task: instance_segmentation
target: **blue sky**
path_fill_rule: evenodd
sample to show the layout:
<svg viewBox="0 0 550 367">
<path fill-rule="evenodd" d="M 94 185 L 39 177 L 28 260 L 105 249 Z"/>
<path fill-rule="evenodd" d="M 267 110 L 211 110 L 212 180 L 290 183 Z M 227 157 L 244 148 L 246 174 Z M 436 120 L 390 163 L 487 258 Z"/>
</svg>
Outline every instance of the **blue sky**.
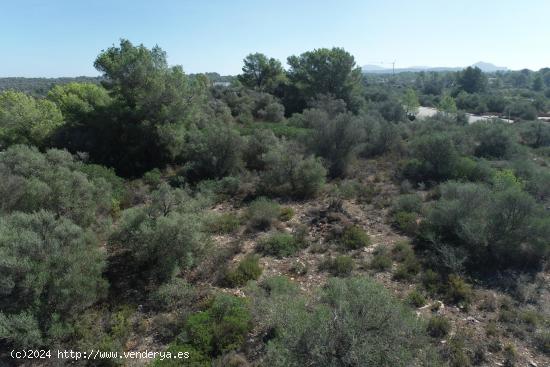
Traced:
<svg viewBox="0 0 550 367">
<path fill-rule="evenodd" d="M 550 28 L 548 24 L 550 0 L 462 0 L 458 1 L 434 0 L 401 1 L 381 0 L 376 1 L 364 0 L 280 0 L 276 1 L 248 0 L 150 0 L 0 0 L 0 76 L 42 76 L 47 77 L 89 75 L 98 75 L 92 63 L 99 52 L 124 38 L 150 47 L 157 44 L 167 52 L 170 64 L 181 64 L 187 72 L 217 71 L 222 74 L 235 74 L 240 72 L 243 57 L 252 52 L 261 52 L 285 62 L 287 56 L 320 47 L 342 46 L 354 55 L 359 65 L 396 61 L 396 67 L 424 65 L 435 66 L 462 66 L 484 61 L 514 69 L 529 68 L 537 70 L 550 64 Z"/>
</svg>

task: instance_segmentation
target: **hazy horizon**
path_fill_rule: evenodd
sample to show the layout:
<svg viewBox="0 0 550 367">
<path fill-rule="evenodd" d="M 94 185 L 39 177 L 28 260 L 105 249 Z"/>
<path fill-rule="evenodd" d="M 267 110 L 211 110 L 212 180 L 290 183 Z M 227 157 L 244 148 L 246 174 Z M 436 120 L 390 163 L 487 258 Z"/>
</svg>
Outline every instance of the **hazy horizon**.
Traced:
<svg viewBox="0 0 550 367">
<path fill-rule="evenodd" d="M 439 1 L 423 0 L 415 2 L 397 1 L 373 4 L 365 1 L 344 1 L 336 3 L 325 1 L 266 1 L 260 7 L 250 0 L 227 2 L 218 0 L 202 3 L 162 0 L 152 4 L 146 1 L 88 2 L 24 0 L 15 3 L 6 3 L 0 18 L 0 32 L 5 53 L 0 60 L 0 77 L 66 77 L 99 75 L 92 65 L 99 51 L 119 42 L 120 37 L 150 47 L 157 44 L 166 51 L 170 65 L 182 65 L 187 73 L 217 72 L 223 75 L 240 74 L 243 59 L 248 53 L 261 52 L 286 64 L 286 57 L 321 47 L 342 47 L 354 55 L 358 66 L 375 65 L 392 68 L 390 62 L 396 61 L 396 69 L 423 65 L 433 67 L 463 67 L 481 61 L 515 70 L 526 68 L 536 70 L 550 65 L 550 49 L 543 47 L 550 34 L 550 30 L 544 28 L 545 14 L 550 13 L 550 3 L 540 0 L 529 1 L 530 6 L 516 1 L 486 1 L 481 4 L 472 0 L 446 4 L 443 10 Z"/>
</svg>

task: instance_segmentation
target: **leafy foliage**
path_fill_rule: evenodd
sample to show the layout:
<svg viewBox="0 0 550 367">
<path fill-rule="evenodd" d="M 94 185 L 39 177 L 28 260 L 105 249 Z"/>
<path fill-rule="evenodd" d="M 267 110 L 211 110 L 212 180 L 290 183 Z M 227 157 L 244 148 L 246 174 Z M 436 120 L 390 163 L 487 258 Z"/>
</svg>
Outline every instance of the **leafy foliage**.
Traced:
<svg viewBox="0 0 550 367">
<path fill-rule="evenodd" d="M 302 101 L 301 106 L 305 106 L 308 100 L 315 98 L 319 94 L 331 95 L 336 98 L 344 100 L 351 110 L 357 111 L 360 105 L 358 97 L 362 78 L 360 68 L 356 67 L 354 57 L 341 48 L 334 48 L 330 49 L 323 48 L 312 51 L 306 52 L 298 56 L 291 56 L 286 60 L 290 66 L 288 73 L 288 77 L 297 91 L 298 97 Z"/>
<path fill-rule="evenodd" d="M 99 217 L 108 215 L 112 207 L 112 200 L 111 185 L 103 178 L 110 175 L 99 174 L 97 170 L 83 164 L 65 151 L 51 149 L 42 154 L 35 148 L 18 145 L 10 148 L 0 153 L 0 172 L 3 178 L 0 188 L 0 193 L 4 199 L 0 204 L 1 211 L 5 213 L 16 211 L 32 212 L 42 209 L 49 210 L 60 216 L 66 217 L 79 225 L 86 227 L 96 222 Z M 115 176 L 111 182 L 120 184 Z"/>
<path fill-rule="evenodd" d="M 16 213 L 0 217 L 0 274 L 2 281 L 0 287 L 0 338 L 17 347 L 37 347 L 61 340 L 69 335 L 71 330 L 70 326 L 76 316 L 103 296 L 107 285 L 102 276 L 105 263 L 104 255 L 92 233 L 82 228 L 65 218 L 57 219 L 53 213 L 41 210 L 31 214 Z"/>
<path fill-rule="evenodd" d="M 287 233 L 276 232 L 269 235 L 265 238 L 259 241 L 257 250 L 267 255 L 270 255 L 278 257 L 285 257 L 293 255 L 303 247 L 303 243 L 297 238 L 293 234 Z"/>
<path fill-rule="evenodd" d="M 13 144 L 29 144 L 39 146 L 44 146 L 57 128 L 63 125 L 64 122 L 62 114 L 55 104 L 47 100 L 37 99 L 20 92 L 10 91 L 5 91 L 0 94 L 0 147 L 5 148 Z"/>
<path fill-rule="evenodd" d="M 521 267 L 534 266 L 548 256 L 547 230 L 548 216 L 542 213 L 532 197 L 515 185 L 492 189 L 482 184 L 448 182 L 441 186 L 441 197 L 428 214 L 428 224 L 425 228 L 423 236 L 435 244 L 439 242 L 451 243 L 467 251 L 471 266 L 481 269 L 501 269 L 509 267 Z"/>
<path fill-rule="evenodd" d="M 194 265 L 204 249 L 205 245 L 205 239 L 200 212 L 203 203 L 198 199 L 194 199 L 181 189 L 173 189 L 164 184 L 152 193 L 152 201 L 143 207 L 131 208 L 123 211 L 119 226 L 109 239 L 109 246 L 115 255 L 109 262 L 111 280 L 120 279 L 125 275 L 130 283 L 136 286 L 146 284 L 160 284 L 169 280 L 177 267 L 188 268 Z"/>
<path fill-rule="evenodd" d="M 392 366 L 406 366 L 418 361 L 423 365 L 437 365 L 437 357 L 432 354 L 425 338 L 422 326 L 406 308 L 393 298 L 381 286 L 366 278 L 350 278 L 346 279 L 330 279 L 321 296 L 320 302 L 314 305 L 309 312 L 290 292 L 286 297 L 284 291 L 275 292 L 270 299 L 272 307 L 262 312 L 264 319 L 273 320 L 276 336 L 268 342 L 267 363 L 271 366 L 300 366 L 304 365 L 327 366 L 356 364 L 361 365 Z M 284 319 L 272 319 L 270 313 L 276 312 L 278 301 L 287 305 L 287 311 Z"/>
<path fill-rule="evenodd" d="M 368 235 L 361 227 L 357 226 L 348 226 L 344 231 L 340 240 L 341 243 L 344 248 L 349 250 L 360 249 L 368 246 L 372 243 Z"/>
<path fill-rule="evenodd" d="M 199 312 L 190 316 L 187 321 L 184 332 L 184 337 L 187 343 L 189 343 L 206 355 L 214 357 L 219 355 L 225 352 L 237 349 L 244 342 L 245 337 L 251 326 L 251 318 L 245 300 L 234 296 L 221 294 L 216 296 L 214 300 L 207 310 Z"/>
</svg>

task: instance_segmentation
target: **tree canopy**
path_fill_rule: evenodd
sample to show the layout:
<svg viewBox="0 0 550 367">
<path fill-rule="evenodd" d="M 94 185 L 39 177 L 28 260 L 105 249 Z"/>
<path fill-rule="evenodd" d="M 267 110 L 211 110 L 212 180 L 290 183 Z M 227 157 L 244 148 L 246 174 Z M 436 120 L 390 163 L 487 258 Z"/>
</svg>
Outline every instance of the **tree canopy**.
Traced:
<svg viewBox="0 0 550 367">
<path fill-rule="evenodd" d="M 356 66 L 354 57 L 342 48 L 323 48 L 305 52 L 298 56 L 290 56 L 287 60 L 290 67 L 287 75 L 296 88 L 304 106 L 308 102 L 320 94 L 331 95 L 337 99 L 341 99 L 345 101 L 349 109 L 356 111 L 360 105 L 359 98 L 362 79 L 362 74 L 360 68 Z"/>
<path fill-rule="evenodd" d="M 250 54 L 243 60 L 244 64 L 242 68 L 243 74 L 239 75 L 239 80 L 247 87 L 263 91 L 273 92 L 280 82 L 281 83 L 285 77 L 284 70 L 280 62 L 273 58 L 269 58 L 263 54 L 259 53 L 253 53 L 255 54 Z"/>
</svg>

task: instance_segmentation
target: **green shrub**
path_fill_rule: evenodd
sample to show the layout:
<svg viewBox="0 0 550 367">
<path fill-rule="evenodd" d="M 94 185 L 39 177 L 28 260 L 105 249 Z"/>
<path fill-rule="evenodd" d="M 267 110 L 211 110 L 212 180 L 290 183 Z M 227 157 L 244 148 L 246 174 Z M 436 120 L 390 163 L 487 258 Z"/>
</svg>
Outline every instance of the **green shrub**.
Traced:
<svg viewBox="0 0 550 367">
<path fill-rule="evenodd" d="M 430 318 L 427 326 L 427 330 L 430 336 L 437 338 L 442 338 L 448 335 L 451 328 L 451 324 L 445 317 L 441 316 L 434 316 Z"/>
<path fill-rule="evenodd" d="M 400 262 L 405 261 L 407 258 L 414 257 L 414 251 L 412 247 L 408 241 L 397 241 L 391 251 L 392 253 L 393 259 Z"/>
<path fill-rule="evenodd" d="M 452 274 L 448 276 L 448 283 L 445 292 L 446 296 L 449 301 L 462 306 L 468 306 L 471 302 L 473 298 L 473 292 L 471 286 L 467 283 L 460 277 L 456 275 Z"/>
<path fill-rule="evenodd" d="M 313 156 L 305 157 L 302 153 L 295 145 L 288 143 L 275 144 L 263 157 L 265 168 L 260 174 L 260 190 L 269 195 L 274 195 L 290 197 L 300 199 L 315 197 L 321 190 L 325 183 L 326 170 L 319 159 Z"/>
<path fill-rule="evenodd" d="M 399 264 L 394 274 L 393 275 L 394 279 L 399 280 L 411 280 L 420 272 L 421 268 L 420 264 L 416 258 L 412 256 L 408 256 L 410 257 L 405 258 L 403 262 Z"/>
<path fill-rule="evenodd" d="M 236 287 L 244 285 L 250 280 L 254 280 L 258 279 L 262 272 L 262 269 L 259 263 L 259 256 L 251 254 L 241 260 L 236 268 L 232 270 L 228 270 L 226 276 L 226 280 L 231 286 Z"/>
<path fill-rule="evenodd" d="M 114 255 L 110 259 L 108 275 L 115 287 L 123 278 L 126 284 L 119 284 L 124 289 L 135 287 L 141 287 L 148 284 L 159 285 L 169 280 L 177 267 L 188 268 L 194 265 L 205 249 L 207 239 L 203 230 L 201 213 L 204 203 L 197 199 L 193 199 L 183 190 L 170 188 L 167 184 L 162 184 L 159 189 L 153 192 L 151 200 L 147 205 L 133 208 L 123 211 L 121 220 L 116 229 L 109 238 L 108 246 Z M 122 275 L 129 276 L 126 280 Z"/>
<path fill-rule="evenodd" d="M 248 209 L 247 215 L 249 224 L 252 228 L 263 230 L 269 229 L 276 221 L 279 217 L 280 213 L 280 207 L 277 203 L 266 198 L 261 197 L 257 199 L 251 203 Z"/>
<path fill-rule="evenodd" d="M 295 213 L 293 208 L 289 207 L 283 207 L 282 209 L 281 207 L 279 218 L 282 222 L 286 222 L 292 219 L 293 218 Z"/>
<path fill-rule="evenodd" d="M 433 133 L 422 135 L 413 142 L 413 158 L 407 162 L 403 169 L 403 174 L 406 178 L 415 182 L 428 181 L 444 181 L 456 177 L 456 170 L 459 160 L 459 156 L 454 143 L 450 135 L 439 133 Z"/>
<path fill-rule="evenodd" d="M 328 165 L 328 172 L 331 177 L 339 177 L 345 175 L 349 168 L 350 163 L 354 158 L 356 154 L 356 147 L 365 139 L 365 132 L 362 120 L 358 117 L 354 116 L 350 113 L 342 113 L 332 116 L 323 111 L 315 110 L 316 116 L 312 124 L 313 129 L 311 137 L 309 141 L 310 150 L 316 155 L 325 159 Z"/>
<path fill-rule="evenodd" d="M 199 181 L 203 179 L 221 178 L 238 171 L 242 164 L 241 158 L 242 154 L 243 140 L 239 133 L 222 123 L 215 122 L 202 129 L 192 129 L 187 133 L 188 137 L 188 141 L 185 147 L 184 155 L 186 159 L 186 164 L 184 168 L 184 175 L 192 181 Z"/>
<path fill-rule="evenodd" d="M 422 199 L 416 194 L 404 194 L 406 195 L 401 195 L 395 199 L 391 210 L 395 213 L 399 212 L 420 213 L 422 209 Z"/>
<path fill-rule="evenodd" d="M 0 301 L 0 339 L 18 347 L 38 347 L 59 342 L 68 336 L 74 319 L 104 295 L 107 285 L 102 276 L 105 265 L 105 253 L 100 248 L 94 235 L 65 218 L 58 218 L 55 214 L 44 211 L 38 211 L 32 214 L 16 213 L 0 217 L 0 274 L 2 281 L 0 287 L 1 294 Z"/>
<path fill-rule="evenodd" d="M 212 304 L 207 310 L 196 313 L 190 316 L 187 320 L 184 331 L 184 336 L 185 342 L 190 344 L 206 355 L 214 356 L 218 356 L 225 352 L 237 349 L 241 346 L 244 341 L 247 334 L 251 327 L 251 319 L 246 300 L 230 295 L 221 294 L 216 296 Z"/>
<path fill-rule="evenodd" d="M 423 306 L 426 304 L 426 300 L 422 293 L 417 290 L 414 290 L 408 294 L 406 299 L 408 304 L 418 308 Z"/>
<path fill-rule="evenodd" d="M 279 141 L 272 131 L 267 129 L 254 129 L 251 135 L 247 137 L 247 143 L 243 152 L 243 158 L 247 169 L 252 170 L 261 171 L 265 169 L 266 163 L 263 157 L 272 147 L 277 145 Z"/>
<path fill-rule="evenodd" d="M 26 144 L 38 146 L 43 146 L 55 131 L 64 124 L 62 113 L 56 105 L 49 100 L 41 99 L 37 99 L 24 93 L 8 90 L 0 93 L 0 125 L 2 128 L 0 131 L 0 145 L 4 148 L 14 144 Z"/>
<path fill-rule="evenodd" d="M 161 182 L 162 179 L 161 172 L 158 168 L 156 168 L 152 170 L 147 172 L 143 175 L 143 181 L 148 185 L 155 188 L 159 186 Z"/>
<path fill-rule="evenodd" d="M 371 261 L 369 266 L 373 269 L 380 271 L 384 271 L 390 269 L 392 265 L 392 259 L 387 248 L 383 246 L 379 246 L 374 250 L 374 255 Z"/>
<path fill-rule="evenodd" d="M 431 294 L 434 295 L 439 292 L 439 290 L 441 287 L 441 279 L 438 273 L 437 273 L 430 269 L 428 269 L 423 273 L 422 278 L 422 284 L 426 291 Z"/>
<path fill-rule="evenodd" d="M 471 359 L 469 353 L 467 343 L 467 339 L 463 331 L 460 331 L 448 340 L 447 346 L 445 352 L 446 359 L 448 360 L 451 367 L 471 367 L 472 365 Z"/>
<path fill-rule="evenodd" d="M 114 351 L 119 350 L 123 350 L 133 331 L 133 321 L 135 310 L 132 306 L 122 305 L 113 309 L 103 308 L 89 308 L 78 315 L 75 321 L 73 332 L 73 336 L 76 346 L 81 350 L 89 350 L 93 349 Z M 98 365 L 105 366 L 120 366 L 122 361 L 105 358 L 97 361 Z"/>
<path fill-rule="evenodd" d="M 467 157 L 462 157 L 458 162 L 456 169 L 456 173 L 455 178 L 460 180 L 464 180 L 476 182 L 489 182 L 493 174 L 493 170 L 489 164 L 484 160 L 475 160 L 471 158 Z"/>
<path fill-rule="evenodd" d="M 361 249 L 361 248 L 369 246 L 371 243 L 370 237 L 368 235 L 361 227 L 353 225 L 346 228 L 345 229 L 340 239 L 340 243 L 345 249 L 350 250 Z"/>
<path fill-rule="evenodd" d="M 502 270 L 508 268 L 533 268 L 538 266 L 541 260 L 547 258 L 550 253 L 550 245 L 543 239 L 549 235 L 550 218 L 535 201 L 532 197 L 516 185 L 501 177 L 498 184 L 491 188 L 481 184 L 448 182 L 440 186 L 441 197 L 428 211 L 426 223 L 423 227 L 421 237 L 426 240 L 424 244 L 431 248 L 439 263 L 443 264 L 455 256 L 449 252 L 462 252 L 463 261 L 470 270 Z M 447 244 L 446 248 L 440 245 Z"/>
<path fill-rule="evenodd" d="M 17 145 L 0 152 L 0 175 L 2 179 L 0 186 L 0 195 L 3 199 L 0 205 L 0 211 L 10 213 L 14 211 L 21 211 L 31 213 L 44 209 L 69 219 L 80 226 L 87 227 L 98 223 L 111 212 L 113 195 L 110 184 L 105 180 L 105 171 L 94 168 L 82 170 L 85 165 L 78 161 L 66 151 L 51 149 L 42 154 L 37 148 Z"/>
<path fill-rule="evenodd" d="M 326 260 L 320 265 L 320 269 L 329 271 L 332 275 L 342 277 L 350 276 L 354 268 L 354 263 L 352 258 L 344 255 L 340 255 L 335 258 L 330 258 Z"/>
<path fill-rule="evenodd" d="M 416 361 L 425 366 L 442 365 L 431 348 L 425 331 L 412 312 L 389 294 L 387 290 L 369 278 L 331 278 L 322 290 L 319 302 L 311 303 L 293 293 L 265 293 L 259 297 L 258 322 L 275 331 L 273 339 L 268 342 L 265 364 L 273 367 L 292 366 L 312 366 L 325 367 L 343 365 L 350 363 L 359 366 L 402 367 L 415 365 Z"/>
<path fill-rule="evenodd" d="M 511 134 L 511 131 L 505 123 L 490 123 L 492 124 L 478 125 L 477 139 L 479 142 L 475 149 L 475 155 L 479 157 L 483 157 L 497 159 L 506 159 L 511 157 L 517 149 L 516 146 L 516 137 Z"/>
<path fill-rule="evenodd" d="M 418 227 L 418 222 L 417 224 L 418 217 L 416 213 L 411 212 L 399 211 L 394 214 L 393 220 L 397 228 L 401 230 L 405 233 L 409 235 L 413 235 L 417 233 Z"/>
<path fill-rule="evenodd" d="M 240 218 L 233 213 L 223 213 L 212 216 L 207 222 L 207 225 L 210 232 L 215 233 L 224 234 L 233 233 L 237 231 L 241 224 Z"/>
<path fill-rule="evenodd" d="M 183 279 L 179 278 L 173 278 L 170 282 L 163 284 L 152 293 L 149 298 L 152 306 L 156 309 L 161 310 L 168 310 L 166 311 L 175 310 L 185 313 L 191 310 L 195 300 L 196 300 L 198 293 L 194 287 Z"/>
<path fill-rule="evenodd" d="M 258 251 L 264 254 L 273 256 L 278 257 L 285 257 L 293 255 L 303 247 L 303 243 L 300 242 L 294 235 L 287 233 L 276 232 L 262 239 L 258 243 Z"/>
</svg>

